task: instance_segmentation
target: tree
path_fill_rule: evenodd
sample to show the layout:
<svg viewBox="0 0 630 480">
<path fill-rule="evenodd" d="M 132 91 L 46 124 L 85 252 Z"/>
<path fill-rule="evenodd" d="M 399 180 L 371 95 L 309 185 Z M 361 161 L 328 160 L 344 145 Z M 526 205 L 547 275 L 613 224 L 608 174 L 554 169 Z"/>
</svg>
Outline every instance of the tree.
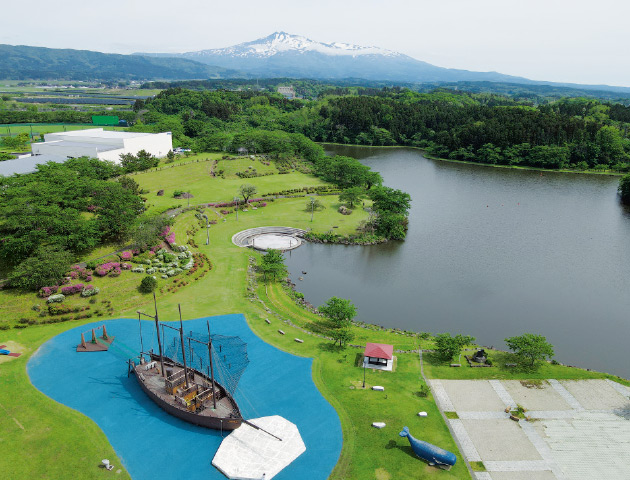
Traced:
<svg viewBox="0 0 630 480">
<path fill-rule="evenodd" d="M 259 266 L 259 270 L 263 272 L 263 273 L 266 280 L 268 274 L 275 279 L 277 275 L 285 271 L 284 259 L 281 251 L 274 249 L 269 249 L 266 254 L 262 258 Z"/>
<path fill-rule="evenodd" d="M 324 305 L 318 307 L 319 312 L 323 314 L 333 325 L 336 328 L 340 328 L 348 326 L 349 324 L 356 315 L 356 306 L 349 300 L 332 296 Z"/>
<path fill-rule="evenodd" d="M 142 279 L 142 280 L 139 286 L 139 288 L 140 292 L 145 293 L 151 293 L 157 288 L 158 282 L 156 278 L 152 276 L 147 276 Z"/>
<path fill-rule="evenodd" d="M 48 286 L 57 285 L 64 276 L 73 260 L 72 254 L 57 245 L 47 245 L 38 247 L 34 254 L 16 266 L 9 276 L 9 284 L 13 287 L 36 290 L 44 286 Z"/>
<path fill-rule="evenodd" d="M 369 192 L 369 196 L 373 202 L 373 207 L 376 211 L 380 212 L 384 211 L 399 214 L 406 215 L 410 207 L 411 198 L 409 194 L 400 190 L 394 189 L 387 187 L 374 187 Z"/>
<path fill-rule="evenodd" d="M 347 203 L 350 208 L 354 208 L 354 203 L 359 203 L 365 196 L 365 190 L 361 187 L 351 187 L 342 191 L 338 198 L 342 202 Z"/>
<path fill-rule="evenodd" d="M 507 345 L 519 358 L 523 363 L 527 363 L 528 367 L 535 367 L 536 363 L 554 356 L 554 350 L 552 345 L 547 342 L 545 336 L 528 333 L 518 336 L 506 338 L 505 341 Z"/>
<path fill-rule="evenodd" d="M 452 337 L 450 333 L 443 333 L 435 336 L 435 348 L 440 358 L 446 361 L 450 361 L 457 355 L 458 355 L 463 347 L 474 342 L 475 338 L 471 336 L 466 336 L 459 334 L 453 337 Z"/>
<path fill-rule="evenodd" d="M 329 334 L 333 339 L 335 343 L 338 342 L 340 347 L 345 343 L 350 342 L 354 337 L 354 335 L 348 326 L 344 327 L 332 329 Z"/>
<path fill-rule="evenodd" d="M 140 190 L 139 184 L 132 178 L 127 176 L 123 176 L 119 178 L 118 177 L 118 181 L 124 189 L 129 191 L 136 195 L 139 194 Z"/>
<path fill-rule="evenodd" d="M 138 151 L 136 155 L 129 153 L 120 155 L 121 164 L 125 172 L 143 171 L 156 166 L 159 164 L 159 159 L 155 157 L 143 149 L 143 150 Z"/>
<path fill-rule="evenodd" d="M 621 200 L 625 203 L 630 203 L 630 174 L 625 174 L 620 180 L 618 190 L 621 196 Z"/>
<path fill-rule="evenodd" d="M 26 144 L 29 142 L 30 138 L 28 133 L 23 132 L 18 134 L 18 135 L 14 137 L 9 136 L 2 138 L 2 145 L 7 148 L 12 149 L 21 149 L 25 148 Z"/>
<path fill-rule="evenodd" d="M 135 224 L 131 234 L 131 242 L 134 248 L 136 248 L 141 251 L 145 251 L 161 242 L 159 234 L 168 226 L 173 224 L 174 220 L 173 218 L 165 215 L 161 215 L 149 217 L 142 215 L 144 216 L 139 217 Z"/>
<path fill-rule="evenodd" d="M 313 221 L 313 217 L 314 211 L 324 209 L 325 207 L 319 200 L 314 197 L 310 197 L 306 205 L 307 210 L 310 210 L 311 214 L 311 222 Z"/>
<path fill-rule="evenodd" d="M 245 204 L 247 204 L 250 197 L 251 198 L 257 191 L 257 187 L 253 185 L 249 184 L 244 184 L 239 187 L 239 192 L 242 196 L 244 200 Z"/>
</svg>

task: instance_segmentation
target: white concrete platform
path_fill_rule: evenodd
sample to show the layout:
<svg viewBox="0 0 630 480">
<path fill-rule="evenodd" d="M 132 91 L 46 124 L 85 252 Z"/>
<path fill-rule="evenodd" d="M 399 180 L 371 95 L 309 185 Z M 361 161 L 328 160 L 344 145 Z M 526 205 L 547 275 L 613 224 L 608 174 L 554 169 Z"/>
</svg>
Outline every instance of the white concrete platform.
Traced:
<svg viewBox="0 0 630 480">
<path fill-rule="evenodd" d="M 478 480 L 563 480 L 630 479 L 630 389 L 613 381 L 597 379 L 585 380 L 562 380 L 548 379 L 530 387 L 526 382 L 508 380 L 429 380 L 429 384 L 442 412 L 456 412 L 459 418 L 448 420 L 463 455 L 470 461 L 482 461 L 487 471 L 475 474 Z M 504 406 L 518 403 L 529 410 L 525 414 L 536 421 L 521 420 L 517 423 L 509 419 Z"/>
<path fill-rule="evenodd" d="M 270 249 L 274 249 L 284 251 L 290 250 L 299 247 L 301 244 L 301 239 L 295 236 L 290 235 L 272 234 L 262 234 L 253 238 L 252 247 L 258 250 L 266 251 Z"/>
<path fill-rule="evenodd" d="M 244 423 L 223 440 L 212 462 L 214 466 L 230 479 L 243 480 L 259 480 L 263 478 L 270 480 L 307 450 L 296 425 L 280 416 L 271 416 L 248 420 L 283 440 L 281 441 Z"/>
</svg>

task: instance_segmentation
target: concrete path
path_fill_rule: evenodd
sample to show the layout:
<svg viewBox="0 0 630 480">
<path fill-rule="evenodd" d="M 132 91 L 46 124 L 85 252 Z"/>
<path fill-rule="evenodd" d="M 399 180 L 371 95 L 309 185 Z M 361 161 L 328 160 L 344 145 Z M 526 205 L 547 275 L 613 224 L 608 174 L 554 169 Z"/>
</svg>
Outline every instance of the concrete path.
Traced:
<svg viewBox="0 0 630 480">
<path fill-rule="evenodd" d="M 469 462 L 483 462 L 486 471 L 473 474 L 479 480 L 563 480 L 630 479 L 630 388 L 608 380 L 560 380 L 550 379 L 534 385 L 519 381 L 495 380 L 429 380 L 429 384 L 440 409 L 444 412 L 455 412 L 458 418 L 447 420 L 463 454 Z M 513 421 L 505 411 L 506 406 L 512 408 L 523 405 L 530 420 Z"/>
</svg>

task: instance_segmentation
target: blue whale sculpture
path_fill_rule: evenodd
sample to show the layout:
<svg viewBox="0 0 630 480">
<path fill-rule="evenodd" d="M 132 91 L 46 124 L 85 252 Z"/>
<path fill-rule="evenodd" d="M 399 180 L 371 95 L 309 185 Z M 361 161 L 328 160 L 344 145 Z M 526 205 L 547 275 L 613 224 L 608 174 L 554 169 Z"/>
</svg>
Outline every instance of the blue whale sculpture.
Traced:
<svg viewBox="0 0 630 480">
<path fill-rule="evenodd" d="M 456 457 L 453 453 L 426 442 L 414 438 L 409 432 L 408 427 L 404 427 L 402 431 L 398 434 L 402 437 L 407 437 L 414 453 L 419 457 L 427 461 L 431 465 L 435 464 L 444 467 L 451 468 L 456 462 Z"/>
</svg>

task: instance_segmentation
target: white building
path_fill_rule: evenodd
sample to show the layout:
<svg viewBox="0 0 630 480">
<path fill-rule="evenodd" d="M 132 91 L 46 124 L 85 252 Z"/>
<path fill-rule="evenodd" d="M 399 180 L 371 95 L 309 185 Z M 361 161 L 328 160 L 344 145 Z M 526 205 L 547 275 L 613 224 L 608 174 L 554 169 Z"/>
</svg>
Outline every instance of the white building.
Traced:
<svg viewBox="0 0 630 480">
<path fill-rule="evenodd" d="M 284 96 L 285 98 L 290 99 L 294 99 L 296 98 L 296 94 L 294 89 L 293 86 L 278 86 L 277 88 L 277 92 Z"/>
<path fill-rule="evenodd" d="M 106 131 L 101 128 L 90 129 L 44 134 L 45 141 L 41 143 L 35 143 L 31 145 L 33 155 L 51 155 L 59 157 L 72 158 L 84 156 L 113 161 L 120 164 L 120 154 L 136 154 L 142 149 L 159 158 L 165 157 L 172 148 L 172 132 L 167 132 L 155 134 L 150 133 L 130 132 Z"/>
</svg>

